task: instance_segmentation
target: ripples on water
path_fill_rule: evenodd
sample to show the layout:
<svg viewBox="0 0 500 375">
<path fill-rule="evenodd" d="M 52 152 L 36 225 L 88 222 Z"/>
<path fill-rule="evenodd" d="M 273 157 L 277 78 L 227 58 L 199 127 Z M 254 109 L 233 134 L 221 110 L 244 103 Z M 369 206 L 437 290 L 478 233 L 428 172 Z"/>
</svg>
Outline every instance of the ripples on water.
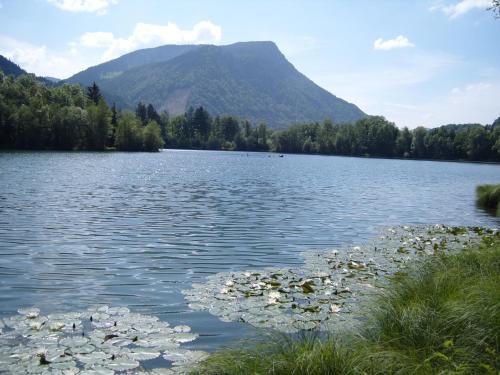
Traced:
<svg viewBox="0 0 500 375">
<path fill-rule="evenodd" d="M 207 313 L 189 311 L 179 291 L 211 274 L 222 271 L 300 264 L 298 253 L 304 250 L 330 248 L 341 244 L 358 243 L 376 234 L 378 227 L 385 225 L 431 223 L 498 226 L 499 221 L 477 209 L 474 203 L 474 189 L 477 184 L 499 182 L 500 166 L 494 165 L 290 155 L 283 158 L 262 153 L 181 151 L 165 151 L 157 154 L 137 153 L 0 153 L 0 317 L 12 315 L 19 307 L 37 305 L 45 312 L 81 309 L 95 302 L 129 306 L 134 311 L 157 315 L 174 324 L 186 323 L 203 336 L 193 346 L 208 349 L 242 336 L 247 329 L 241 324 L 220 322 Z"/>
</svg>

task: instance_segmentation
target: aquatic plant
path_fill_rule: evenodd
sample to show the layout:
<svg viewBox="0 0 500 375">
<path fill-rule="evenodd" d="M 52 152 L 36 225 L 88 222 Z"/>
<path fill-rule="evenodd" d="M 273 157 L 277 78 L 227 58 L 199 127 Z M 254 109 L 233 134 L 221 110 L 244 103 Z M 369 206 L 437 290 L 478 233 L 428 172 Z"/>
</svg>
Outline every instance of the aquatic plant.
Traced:
<svg viewBox="0 0 500 375">
<path fill-rule="evenodd" d="M 457 253 L 441 252 L 432 257 L 425 257 L 406 268 L 405 272 L 389 279 L 385 288 L 379 289 L 374 299 L 370 300 L 365 311 L 369 319 L 356 329 L 345 330 L 325 337 L 317 334 L 302 334 L 290 336 L 264 335 L 253 342 L 216 352 L 200 364 L 194 373 L 205 374 L 299 374 L 303 375 L 338 374 L 498 374 L 500 367 L 500 289 L 500 237 L 498 233 L 483 233 L 485 241 Z"/>
<path fill-rule="evenodd" d="M 205 310 L 225 321 L 236 321 L 245 322 L 259 328 L 269 328 L 288 333 L 311 329 L 319 329 L 328 331 L 337 330 L 360 323 L 359 305 L 376 290 L 375 286 L 382 285 L 387 282 L 387 277 L 401 271 L 413 259 L 441 253 L 460 250 L 469 245 L 479 243 L 485 235 L 494 235 L 496 231 L 485 229 L 436 225 L 434 226 L 405 226 L 389 228 L 373 241 L 365 245 L 329 251 L 316 251 L 303 253 L 304 265 L 299 268 L 274 268 L 233 272 L 223 272 L 208 277 L 206 282 L 193 284 L 192 289 L 183 291 L 190 307 L 196 310 Z"/>
<path fill-rule="evenodd" d="M 21 374 L 25 373 L 42 374 L 92 374 L 107 375 L 127 371 L 127 374 L 141 374 L 145 373 L 162 374 L 184 373 L 189 365 L 206 357 L 204 352 L 187 350 L 180 347 L 181 344 L 195 340 L 198 336 L 190 331 L 190 327 L 184 325 L 172 327 L 166 322 L 160 321 L 157 317 L 132 313 L 125 307 L 111 307 L 103 305 L 91 307 L 86 311 L 44 315 L 36 308 L 19 309 L 19 315 L 6 318 L 0 320 L 0 373 Z M 142 363 L 156 358 L 161 367 L 147 371 L 142 368 Z M 173 364 L 172 370 L 166 368 Z"/>
<path fill-rule="evenodd" d="M 477 186 L 476 190 L 477 202 L 479 206 L 491 211 L 497 215 L 495 216 L 500 216 L 500 184 L 495 185 L 481 185 Z"/>
</svg>

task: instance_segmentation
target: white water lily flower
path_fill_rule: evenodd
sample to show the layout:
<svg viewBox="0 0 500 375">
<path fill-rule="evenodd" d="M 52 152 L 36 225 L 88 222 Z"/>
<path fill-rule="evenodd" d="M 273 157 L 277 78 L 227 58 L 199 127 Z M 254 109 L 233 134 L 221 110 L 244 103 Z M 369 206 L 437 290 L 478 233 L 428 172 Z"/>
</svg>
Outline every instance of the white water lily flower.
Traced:
<svg viewBox="0 0 500 375">
<path fill-rule="evenodd" d="M 49 329 L 52 331 L 59 331 L 63 328 L 65 327 L 65 323 L 61 321 L 54 321 L 49 324 Z"/>
<path fill-rule="evenodd" d="M 226 286 L 230 287 L 234 286 L 234 282 L 231 280 L 227 280 L 225 283 Z"/>
<path fill-rule="evenodd" d="M 229 292 L 228 288 L 227 288 L 223 287 L 225 288 L 220 289 L 219 293 L 222 294 L 228 294 Z"/>
<path fill-rule="evenodd" d="M 268 305 L 272 305 L 277 304 L 277 300 L 274 298 L 268 298 L 267 303 Z"/>
<path fill-rule="evenodd" d="M 338 313 L 340 310 L 340 306 L 337 304 L 334 304 L 330 305 L 330 312 L 334 313 Z"/>
<path fill-rule="evenodd" d="M 270 293 L 269 291 L 268 297 L 270 298 L 277 299 L 281 297 L 281 293 L 278 291 L 271 291 Z"/>
<path fill-rule="evenodd" d="M 19 309 L 18 312 L 19 314 L 23 315 L 27 318 L 29 319 L 33 319 L 38 317 L 40 313 L 40 310 L 37 308 L 29 308 L 25 309 Z"/>
<path fill-rule="evenodd" d="M 43 323 L 40 321 L 32 321 L 34 322 L 29 322 L 29 327 L 32 329 L 36 330 L 40 330 L 42 327 Z"/>
</svg>

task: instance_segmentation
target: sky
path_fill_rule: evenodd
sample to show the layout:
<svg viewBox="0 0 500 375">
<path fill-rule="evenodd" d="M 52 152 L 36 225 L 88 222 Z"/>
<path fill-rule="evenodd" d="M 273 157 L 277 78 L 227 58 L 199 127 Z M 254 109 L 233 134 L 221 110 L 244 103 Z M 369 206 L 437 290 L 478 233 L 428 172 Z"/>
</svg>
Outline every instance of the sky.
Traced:
<svg viewBox="0 0 500 375">
<path fill-rule="evenodd" d="M 275 42 L 286 57 L 296 68 L 315 82 L 335 95 L 355 104 L 370 115 L 382 115 L 400 127 L 435 126 L 451 123 L 491 123 L 500 116 L 500 22 L 488 8 L 492 0 L 181 0 L 0 0 L 0 54 L 6 56 L 29 72 L 39 75 L 66 78 L 86 68 L 138 49 L 168 44 L 198 44 L 205 43 L 223 45 L 241 41 L 271 40 Z"/>
</svg>

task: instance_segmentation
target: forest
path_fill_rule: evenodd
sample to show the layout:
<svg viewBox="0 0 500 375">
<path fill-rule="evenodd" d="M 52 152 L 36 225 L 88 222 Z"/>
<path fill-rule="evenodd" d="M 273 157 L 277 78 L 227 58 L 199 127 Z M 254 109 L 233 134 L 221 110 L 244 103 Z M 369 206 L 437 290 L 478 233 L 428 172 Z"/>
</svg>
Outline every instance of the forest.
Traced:
<svg viewBox="0 0 500 375">
<path fill-rule="evenodd" d="M 35 76 L 25 75 L 15 78 L 0 73 L 0 148 L 34 150 L 85 150 L 156 151 L 164 147 L 175 148 L 217 150 L 264 151 L 274 152 L 356 156 L 452 160 L 489 161 L 500 161 L 500 118 L 490 125 L 470 124 L 452 124 L 430 129 L 421 127 L 411 130 L 407 128 L 400 129 L 393 123 L 380 116 L 369 116 L 353 123 L 336 124 L 330 119 L 319 122 L 290 125 L 287 129 L 274 131 L 262 123 L 256 125 L 233 116 L 212 116 L 202 107 L 190 108 L 183 115 L 171 116 L 165 111 L 158 113 L 152 104 L 138 103 L 135 111 L 118 110 L 114 104 L 108 106 L 96 84 L 86 88 L 76 85 L 66 85 L 50 87 L 36 80 Z"/>
</svg>

